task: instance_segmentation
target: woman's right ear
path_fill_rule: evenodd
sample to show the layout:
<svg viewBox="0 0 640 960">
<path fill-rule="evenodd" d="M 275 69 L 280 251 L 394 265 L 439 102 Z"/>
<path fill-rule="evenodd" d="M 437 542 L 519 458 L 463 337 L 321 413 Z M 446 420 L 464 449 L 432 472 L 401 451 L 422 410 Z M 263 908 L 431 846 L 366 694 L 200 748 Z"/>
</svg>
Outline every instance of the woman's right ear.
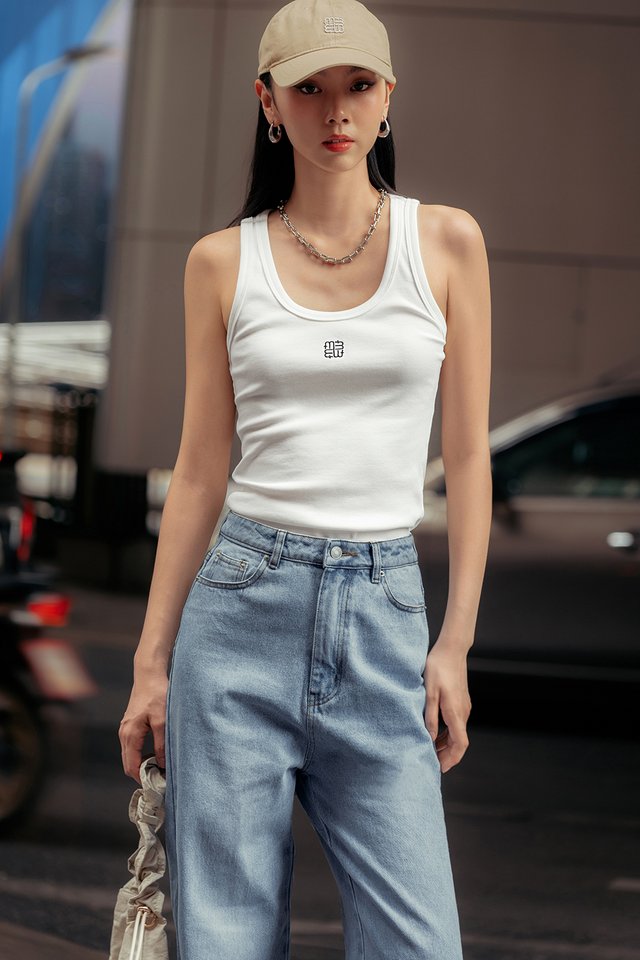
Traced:
<svg viewBox="0 0 640 960">
<path fill-rule="evenodd" d="M 256 93 L 261 102 L 263 110 L 266 116 L 267 111 L 271 110 L 274 105 L 273 95 L 267 86 L 259 79 L 255 81 Z"/>
<path fill-rule="evenodd" d="M 271 109 L 274 105 L 273 95 L 266 86 L 259 78 L 255 82 L 255 87 L 256 93 L 262 103 L 263 108 L 265 111 L 265 117 L 268 123 L 274 122 L 274 126 L 277 122 L 275 118 L 272 122 L 267 115 L 266 111 Z"/>
</svg>

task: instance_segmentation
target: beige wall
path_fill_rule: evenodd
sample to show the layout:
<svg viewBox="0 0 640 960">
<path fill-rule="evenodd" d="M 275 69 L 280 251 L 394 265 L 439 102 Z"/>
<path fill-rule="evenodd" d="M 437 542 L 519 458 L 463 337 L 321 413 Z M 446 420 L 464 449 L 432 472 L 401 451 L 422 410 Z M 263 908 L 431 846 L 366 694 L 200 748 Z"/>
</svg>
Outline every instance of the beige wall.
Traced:
<svg viewBox="0 0 640 960">
<path fill-rule="evenodd" d="M 389 112 L 397 150 L 397 190 L 425 201 L 468 209 L 483 229 L 490 259 L 493 315 L 492 426 L 557 393 L 592 381 L 601 373 L 639 353 L 640 285 L 640 57 L 640 17 L 636 0 L 550 0 L 546 3 L 492 2 L 490 8 L 472 0 L 436 5 L 416 1 L 368 4 L 387 26 L 397 81 Z M 240 207 L 245 188 L 258 104 L 254 89 L 260 33 L 281 3 L 139 0 L 135 23 L 121 182 L 107 309 L 114 328 L 110 380 L 100 415 L 97 459 L 102 468 L 141 472 L 152 466 L 173 467 L 180 436 L 184 382 L 182 274 L 189 248 L 201 235 L 224 227 Z M 438 409 L 429 454 L 439 452 Z"/>
</svg>

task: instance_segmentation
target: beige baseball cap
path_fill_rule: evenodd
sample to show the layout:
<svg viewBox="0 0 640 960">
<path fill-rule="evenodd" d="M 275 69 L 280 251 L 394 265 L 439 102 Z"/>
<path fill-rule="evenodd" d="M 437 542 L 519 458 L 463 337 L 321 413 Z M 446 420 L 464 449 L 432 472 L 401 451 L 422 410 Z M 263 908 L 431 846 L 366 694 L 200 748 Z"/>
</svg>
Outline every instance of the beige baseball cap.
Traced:
<svg viewBox="0 0 640 960">
<path fill-rule="evenodd" d="M 269 71 L 279 86 L 292 86 L 319 70 L 338 65 L 352 65 L 370 69 L 392 83 L 397 82 L 392 70 L 388 36 L 384 25 L 359 0 L 294 0 L 281 8 L 270 20 L 261 38 L 258 56 L 258 75 Z"/>
</svg>

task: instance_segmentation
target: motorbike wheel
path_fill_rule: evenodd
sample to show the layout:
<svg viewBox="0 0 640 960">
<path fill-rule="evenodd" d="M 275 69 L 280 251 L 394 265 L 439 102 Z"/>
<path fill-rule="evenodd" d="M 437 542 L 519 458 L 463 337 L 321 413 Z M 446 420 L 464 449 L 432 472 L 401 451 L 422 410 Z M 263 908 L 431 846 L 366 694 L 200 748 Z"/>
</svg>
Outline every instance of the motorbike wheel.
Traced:
<svg viewBox="0 0 640 960">
<path fill-rule="evenodd" d="M 43 784 L 46 758 L 46 735 L 35 706 L 27 694 L 17 686 L 0 683 L 0 835 L 15 826 L 31 812 Z"/>
</svg>

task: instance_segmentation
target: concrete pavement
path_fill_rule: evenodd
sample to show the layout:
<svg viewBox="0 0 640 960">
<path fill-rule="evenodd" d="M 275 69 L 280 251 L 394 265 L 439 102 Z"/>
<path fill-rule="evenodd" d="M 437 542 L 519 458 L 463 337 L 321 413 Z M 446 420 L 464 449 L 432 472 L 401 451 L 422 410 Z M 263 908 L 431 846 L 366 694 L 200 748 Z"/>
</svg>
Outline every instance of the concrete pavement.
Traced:
<svg viewBox="0 0 640 960">
<path fill-rule="evenodd" d="M 2 960 L 105 960 L 106 956 L 102 951 L 93 950 L 47 934 L 31 931 L 12 923 L 0 922 L 0 943 Z"/>
</svg>

